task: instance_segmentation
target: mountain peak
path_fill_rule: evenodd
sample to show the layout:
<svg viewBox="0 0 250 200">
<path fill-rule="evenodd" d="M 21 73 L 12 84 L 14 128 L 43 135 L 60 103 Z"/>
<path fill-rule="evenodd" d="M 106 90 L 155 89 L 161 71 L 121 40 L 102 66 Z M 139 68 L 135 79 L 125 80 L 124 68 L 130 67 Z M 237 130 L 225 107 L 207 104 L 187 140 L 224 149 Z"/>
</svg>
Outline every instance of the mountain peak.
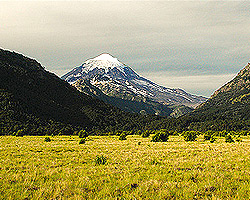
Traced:
<svg viewBox="0 0 250 200">
<path fill-rule="evenodd" d="M 109 61 L 112 62 L 119 62 L 117 58 L 115 58 L 111 55 L 107 53 L 102 53 L 104 54 L 101 54 L 98 56 L 92 59 L 95 60 Z"/>
<path fill-rule="evenodd" d="M 141 101 L 145 99 L 150 99 L 150 101 L 154 101 L 159 103 L 163 105 L 177 105 L 196 106 L 196 105 L 204 102 L 206 98 L 193 95 L 189 94 L 179 88 L 178 90 L 174 89 L 168 88 L 158 85 L 134 72 L 131 68 L 124 64 L 118 61 L 118 59 L 114 57 L 107 53 L 104 53 L 94 58 L 90 59 L 86 61 L 80 66 L 75 68 L 63 76 L 61 78 L 72 84 L 76 82 L 77 80 L 82 79 L 88 80 L 92 85 L 96 87 L 102 91 L 107 95 L 122 98 L 128 100 L 136 100 Z"/>
</svg>

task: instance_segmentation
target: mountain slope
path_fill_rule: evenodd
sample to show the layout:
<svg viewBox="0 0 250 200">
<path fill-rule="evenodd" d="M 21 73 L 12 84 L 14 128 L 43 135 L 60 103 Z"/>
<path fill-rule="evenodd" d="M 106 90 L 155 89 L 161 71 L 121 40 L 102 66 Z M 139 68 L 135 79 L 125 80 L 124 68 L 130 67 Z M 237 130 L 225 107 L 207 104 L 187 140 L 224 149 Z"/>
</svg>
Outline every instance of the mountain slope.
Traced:
<svg viewBox="0 0 250 200">
<path fill-rule="evenodd" d="M 190 112 L 194 109 L 184 106 L 171 106 L 165 105 L 154 101 L 150 101 L 148 98 L 146 101 L 138 101 L 128 100 L 117 97 L 109 96 L 105 94 L 98 88 L 91 84 L 89 80 L 83 79 L 81 79 L 72 84 L 74 86 L 80 91 L 94 97 L 100 99 L 109 104 L 111 104 L 127 112 L 136 113 L 141 113 L 145 111 L 148 114 L 152 114 L 166 116 L 170 116 L 177 117 L 189 112 Z"/>
<path fill-rule="evenodd" d="M 199 106 L 199 108 L 194 112 L 207 112 L 210 110 L 214 109 L 217 114 L 218 115 L 222 115 L 222 114 L 229 118 L 234 116 L 238 116 L 241 119 L 250 119 L 250 112 L 248 112 L 250 108 L 250 64 L 249 64 L 243 68 L 234 79 L 229 82 L 216 91 L 214 93 L 209 100 L 205 103 Z"/>
<path fill-rule="evenodd" d="M 172 89 L 160 86 L 134 72 L 131 68 L 124 64 L 120 62 L 115 58 L 108 54 L 102 54 L 94 58 L 86 61 L 80 66 L 75 68 L 63 76 L 61 78 L 72 84 L 78 80 L 83 79 L 89 80 L 91 84 L 98 88 L 105 94 L 109 96 L 116 97 L 127 100 L 145 102 L 148 100 L 163 104 L 164 105 L 183 105 L 190 106 L 194 107 L 207 100 L 206 98 L 189 94 L 183 90 L 179 89 Z"/>
<path fill-rule="evenodd" d="M 196 126 L 202 128 L 206 125 L 208 129 L 230 129 L 234 130 L 239 129 L 250 129 L 250 63 L 247 64 L 238 74 L 235 78 L 223 86 L 214 93 L 208 101 L 201 105 L 192 113 L 187 115 L 187 120 L 194 122 L 192 125 L 194 127 Z"/>
<path fill-rule="evenodd" d="M 154 128 L 158 129 L 165 128 L 171 130 L 183 131 L 184 130 L 192 130 L 205 131 L 209 130 L 220 131 L 224 130 L 233 131 L 246 130 L 250 131 L 250 62 L 238 74 L 235 78 L 226 84 L 216 91 L 214 93 L 209 100 L 202 104 L 192 112 L 180 117 L 177 119 L 169 119 L 165 118 L 158 121 L 153 121 L 151 125 L 147 128 Z"/>
<path fill-rule="evenodd" d="M 65 124 L 71 126 L 89 129 L 99 129 L 103 130 L 116 129 L 120 127 L 128 127 L 132 128 L 140 125 L 141 119 L 136 115 L 129 115 L 116 108 L 90 96 L 82 93 L 72 86 L 55 75 L 46 71 L 38 62 L 34 60 L 17 53 L 0 49 L 0 81 L 1 103 L 0 117 L 1 121 L 0 128 L 8 132 L 12 131 L 15 126 L 24 127 L 34 129 L 43 126 L 49 127 L 53 121 L 59 124 Z"/>
</svg>

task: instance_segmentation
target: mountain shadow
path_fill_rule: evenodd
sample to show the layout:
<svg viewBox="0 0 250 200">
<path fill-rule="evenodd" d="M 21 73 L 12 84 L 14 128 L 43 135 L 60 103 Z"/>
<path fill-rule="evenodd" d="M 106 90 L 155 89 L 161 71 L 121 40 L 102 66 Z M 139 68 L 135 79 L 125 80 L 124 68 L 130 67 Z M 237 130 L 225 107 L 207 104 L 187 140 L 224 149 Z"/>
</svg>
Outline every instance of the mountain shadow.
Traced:
<svg viewBox="0 0 250 200">
<path fill-rule="evenodd" d="M 57 128 L 57 132 L 64 129 L 64 132 L 73 133 L 73 131 L 81 129 L 94 130 L 99 130 L 130 129 L 137 128 L 144 125 L 151 120 L 148 116 L 135 115 L 126 113 L 115 107 L 105 103 L 102 101 L 80 92 L 75 88 L 52 73 L 47 71 L 35 60 L 14 52 L 0 49 L 0 87 L 1 97 L 0 102 L 1 106 L 0 115 L 1 122 L 0 126 L 1 130 L 0 134 L 8 134 L 21 128 L 26 129 L 27 134 L 43 134 L 49 132 Z"/>
</svg>

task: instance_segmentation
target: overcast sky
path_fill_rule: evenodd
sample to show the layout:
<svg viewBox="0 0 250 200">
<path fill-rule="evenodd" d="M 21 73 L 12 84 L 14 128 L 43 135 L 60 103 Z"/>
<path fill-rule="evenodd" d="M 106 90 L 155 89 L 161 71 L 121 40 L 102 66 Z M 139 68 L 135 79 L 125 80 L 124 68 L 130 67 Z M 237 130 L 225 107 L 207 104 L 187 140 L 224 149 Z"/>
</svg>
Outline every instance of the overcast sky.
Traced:
<svg viewBox="0 0 250 200">
<path fill-rule="evenodd" d="M 155 82 L 168 87 L 182 88 L 189 92 L 200 95 L 209 96 L 223 84 L 229 80 L 250 61 L 250 1 L 226 2 L 202 1 L 198 2 L 192 1 L 176 1 L 128 2 L 122 1 L 118 2 L 88 1 L 64 2 L 60 1 L 48 2 L 0 2 L 0 47 L 16 51 L 37 59 L 48 70 L 61 75 L 88 59 L 96 56 L 103 52 L 109 53 L 134 69 L 138 73 Z"/>
</svg>

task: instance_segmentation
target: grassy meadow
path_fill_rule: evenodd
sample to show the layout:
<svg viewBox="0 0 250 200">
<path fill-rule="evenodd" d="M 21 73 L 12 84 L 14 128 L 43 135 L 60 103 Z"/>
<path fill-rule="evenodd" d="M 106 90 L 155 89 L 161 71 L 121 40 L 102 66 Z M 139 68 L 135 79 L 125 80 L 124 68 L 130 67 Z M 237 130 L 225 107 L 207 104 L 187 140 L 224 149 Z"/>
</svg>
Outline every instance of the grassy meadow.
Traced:
<svg viewBox="0 0 250 200">
<path fill-rule="evenodd" d="M 33 136 L 16 137 L 10 136 L 0 136 L 0 199 L 8 200 L 17 199 L 25 200 L 32 199 L 154 199 L 250 199 L 250 137 L 243 137 L 243 142 L 225 143 L 224 138 L 219 138 L 213 143 L 203 141 L 203 137 L 199 136 L 196 142 L 185 142 L 181 136 L 171 136 L 168 142 L 150 142 L 151 138 L 144 138 L 134 135 L 123 141 L 118 140 L 118 136 L 89 136 L 85 144 L 79 144 L 80 138 L 76 136 L 59 136 L 51 137 L 52 142 L 45 142 L 45 137 Z M 107 158 L 106 164 L 95 164 L 96 156 L 103 156 Z"/>
</svg>

